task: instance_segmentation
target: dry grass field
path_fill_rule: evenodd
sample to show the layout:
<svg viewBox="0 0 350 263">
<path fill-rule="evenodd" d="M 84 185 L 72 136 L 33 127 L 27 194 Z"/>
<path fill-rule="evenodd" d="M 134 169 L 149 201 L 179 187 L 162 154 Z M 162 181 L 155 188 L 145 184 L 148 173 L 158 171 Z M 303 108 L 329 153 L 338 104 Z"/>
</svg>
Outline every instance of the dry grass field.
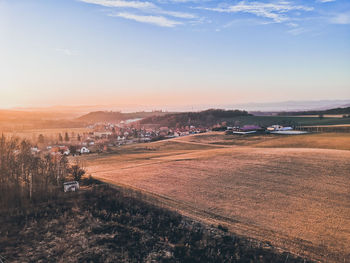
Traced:
<svg viewBox="0 0 350 263">
<path fill-rule="evenodd" d="M 226 135 L 221 132 L 212 132 L 214 133 L 201 134 L 201 135 L 178 138 L 182 141 L 185 141 L 201 143 L 206 143 L 218 145 L 228 145 L 258 147 L 266 147 L 275 148 L 275 147 L 282 148 L 314 148 L 327 149 L 350 150 L 350 133 L 317 133 L 301 135 L 275 135 L 271 134 L 263 135 Z"/>
<path fill-rule="evenodd" d="M 92 155 L 86 158 L 88 172 L 94 176 L 108 182 L 142 190 L 160 200 L 164 206 L 172 208 L 186 215 L 209 224 L 224 224 L 232 231 L 238 234 L 269 242 L 273 245 L 300 255 L 305 255 L 316 260 L 331 262 L 348 262 L 350 255 L 350 169 L 350 136 L 346 134 L 317 134 L 298 136 L 235 137 L 231 136 L 226 137 L 221 133 L 210 133 L 154 143 L 128 146 L 111 155 Z"/>
</svg>

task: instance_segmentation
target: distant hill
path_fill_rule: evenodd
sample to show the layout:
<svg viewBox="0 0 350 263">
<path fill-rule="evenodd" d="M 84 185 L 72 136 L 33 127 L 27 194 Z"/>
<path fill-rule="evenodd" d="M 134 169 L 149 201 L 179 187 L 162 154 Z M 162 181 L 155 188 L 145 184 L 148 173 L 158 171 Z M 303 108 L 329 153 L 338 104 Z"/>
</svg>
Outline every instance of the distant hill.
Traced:
<svg viewBox="0 0 350 263">
<path fill-rule="evenodd" d="M 107 122 L 112 122 L 110 123 L 119 122 L 125 120 L 143 118 L 145 118 L 153 116 L 162 116 L 168 114 L 169 114 L 169 112 L 157 111 L 147 112 L 143 112 L 125 113 L 114 111 L 94 111 L 96 112 L 91 112 L 80 117 L 76 120 L 90 123 Z"/>
<path fill-rule="evenodd" d="M 169 114 L 161 116 L 154 116 L 146 118 L 140 121 L 141 124 L 157 124 L 162 126 L 173 127 L 178 127 L 191 125 L 198 126 L 208 126 L 217 124 L 224 121 L 228 121 L 233 118 L 241 116 L 250 116 L 249 112 L 238 110 L 230 110 L 212 109 L 199 112 L 188 112 L 172 114 Z"/>
<path fill-rule="evenodd" d="M 287 112 L 282 112 L 277 115 L 281 116 L 291 116 L 310 115 L 321 115 L 332 114 L 336 115 L 341 114 L 350 114 L 350 107 L 346 107 L 344 108 L 337 108 L 325 110 L 315 111 L 305 111 Z"/>
</svg>

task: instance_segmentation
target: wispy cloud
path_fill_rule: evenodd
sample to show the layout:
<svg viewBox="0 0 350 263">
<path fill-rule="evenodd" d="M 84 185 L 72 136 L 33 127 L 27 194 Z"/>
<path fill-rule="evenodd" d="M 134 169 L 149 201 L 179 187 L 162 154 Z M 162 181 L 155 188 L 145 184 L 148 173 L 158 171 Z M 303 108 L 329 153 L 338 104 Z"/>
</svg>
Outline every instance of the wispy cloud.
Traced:
<svg viewBox="0 0 350 263">
<path fill-rule="evenodd" d="M 235 5 L 229 5 L 213 7 L 212 8 L 208 7 L 201 7 L 200 9 L 224 13 L 249 13 L 255 15 L 259 17 L 267 18 L 272 20 L 276 23 L 280 23 L 288 21 L 289 19 L 288 13 L 292 11 L 312 11 L 314 7 L 310 7 L 301 5 L 294 5 L 289 2 L 282 1 L 277 3 L 255 2 L 250 2 L 242 1 Z"/>
<path fill-rule="evenodd" d="M 223 25 L 222 28 L 228 28 L 234 26 L 240 26 L 238 27 L 245 26 L 259 26 L 270 24 L 274 22 L 267 21 L 257 18 L 247 18 L 245 19 L 234 19 Z"/>
<path fill-rule="evenodd" d="M 170 16 L 178 18 L 189 19 L 193 19 L 197 18 L 197 15 L 190 13 L 181 12 L 173 11 L 168 11 L 160 9 L 156 10 L 153 10 L 153 12 Z"/>
<path fill-rule="evenodd" d="M 295 36 L 300 35 L 304 33 L 308 32 L 308 30 L 302 27 L 296 27 L 287 31 L 288 33 Z"/>
<path fill-rule="evenodd" d="M 330 19 L 331 23 L 336 24 L 340 24 L 345 25 L 350 24 L 350 12 L 346 13 L 340 13 L 334 16 L 334 17 Z"/>
<path fill-rule="evenodd" d="M 140 10 L 145 13 L 152 15 L 164 15 L 182 19 L 194 19 L 198 17 L 194 14 L 185 12 L 173 11 L 164 10 L 155 4 L 151 2 L 145 1 L 146 2 L 140 1 L 135 1 L 113 0 L 79 0 L 82 2 L 113 8 L 131 8 Z"/>
<path fill-rule="evenodd" d="M 128 8 L 135 8 L 139 9 L 144 8 L 154 8 L 155 6 L 153 3 L 149 2 L 134 1 L 114 0 L 79 0 L 82 2 L 99 5 L 107 7 L 111 7 Z"/>
<path fill-rule="evenodd" d="M 121 12 L 123 13 L 119 13 L 111 16 L 123 17 L 122 18 L 133 20 L 139 22 L 151 24 L 163 27 L 174 27 L 182 24 L 182 22 L 171 20 L 167 18 L 162 16 L 144 15 L 138 15 L 130 13 L 125 12 Z"/>
<path fill-rule="evenodd" d="M 334 2 L 337 0 L 317 0 L 317 2 L 326 3 L 330 2 Z"/>
<path fill-rule="evenodd" d="M 76 0 L 78 1 L 105 7 L 110 14 L 108 15 L 164 27 L 175 27 L 179 25 L 186 25 L 197 26 L 211 23 L 216 25 L 216 28 L 226 28 L 231 26 L 284 24 L 287 32 L 294 35 L 306 32 L 305 27 L 310 31 L 312 27 L 316 28 L 319 25 L 309 21 L 323 21 L 323 23 L 342 24 L 350 24 L 350 16 L 347 10 L 337 10 L 337 5 L 323 5 L 322 3 L 336 2 L 336 0 L 318 0 L 308 1 L 286 0 L 234 0 L 236 1 L 220 0 L 216 1 L 212 0 L 127 0 Z M 219 16 L 215 15 L 215 13 L 224 13 L 233 15 Z"/>
</svg>

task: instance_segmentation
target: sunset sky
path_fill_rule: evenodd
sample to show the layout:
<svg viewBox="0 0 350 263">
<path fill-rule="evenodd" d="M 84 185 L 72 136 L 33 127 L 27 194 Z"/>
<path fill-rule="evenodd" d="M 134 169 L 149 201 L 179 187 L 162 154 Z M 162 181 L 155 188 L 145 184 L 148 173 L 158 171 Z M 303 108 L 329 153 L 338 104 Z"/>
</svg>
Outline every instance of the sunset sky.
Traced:
<svg viewBox="0 0 350 263">
<path fill-rule="evenodd" d="M 268 1 L 163 0 L 134 1 L 120 0 L 0 0 L 0 108 L 24 106 L 111 104 L 120 105 L 136 104 L 147 105 L 175 105 L 220 104 L 293 100 L 350 99 L 350 0 L 310 0 Z"/>
</svg>

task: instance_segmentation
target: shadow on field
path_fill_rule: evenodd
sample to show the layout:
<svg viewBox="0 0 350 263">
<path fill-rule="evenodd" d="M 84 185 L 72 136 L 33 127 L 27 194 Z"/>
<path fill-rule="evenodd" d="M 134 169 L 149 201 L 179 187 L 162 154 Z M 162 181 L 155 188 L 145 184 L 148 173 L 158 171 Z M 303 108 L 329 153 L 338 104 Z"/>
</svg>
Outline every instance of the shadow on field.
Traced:
<svg viewBox="0 0 350 263">
<path fill-rule="evenodd" d="M 176 213 L 143 201 L 146 197 L 141 193 L 133 190 L 113 188 L 90 178 L 84 181 L 81 192 L 64 194 L 60 193 L 57 199 L 38 205 L 1 214 L 0 221 L 0 258 L 2 262 L 150 262 L 306 262 L 306 260 L 275 249 L 268 244 L 236 236 L 228 232 L 226 226 L 206 226 L 193 221 Z"/>
</svg>

